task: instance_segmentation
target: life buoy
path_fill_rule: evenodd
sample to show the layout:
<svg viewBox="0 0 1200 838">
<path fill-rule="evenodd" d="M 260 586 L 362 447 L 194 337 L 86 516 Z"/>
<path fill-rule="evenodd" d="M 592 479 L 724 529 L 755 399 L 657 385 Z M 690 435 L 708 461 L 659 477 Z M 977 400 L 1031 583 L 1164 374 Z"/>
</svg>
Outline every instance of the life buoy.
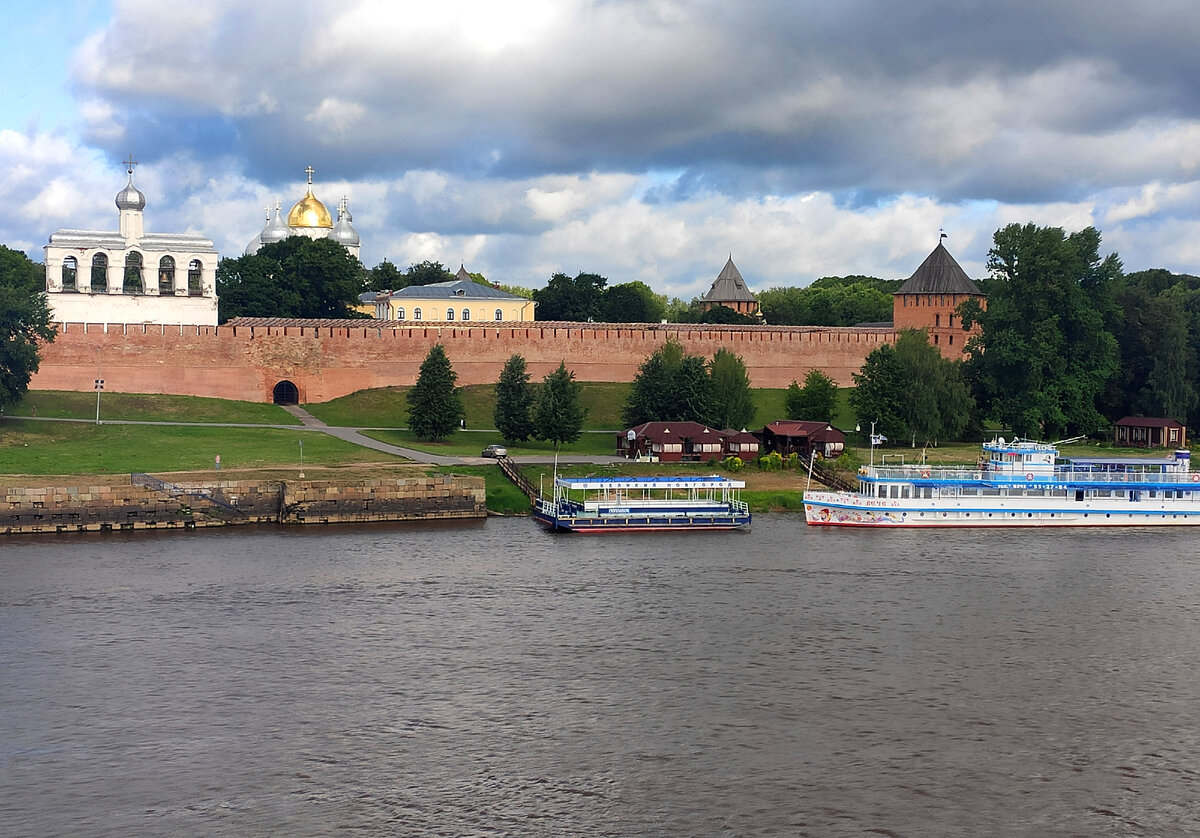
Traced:
<svg viewBox="0 0 1200 838">
<path fill-rule="evenodd" d="M 928 478 L 931 476 L 931 472 L 928 470 L 922 470 L 921 473 L 921 477 L 924 478 Z"/>
<path fill-rule="evenodd" d="M 1027 481 L 1032 481 L 1034 478 L 1034 474 L 1032 473 L 1027 473 L 1026 477 Z"/>
<path fill-rule="evenodd" d="M 1200 482 L 1200 474 L 1193 474 L 1191 477 L 1192 482 Z"/>
</svg>

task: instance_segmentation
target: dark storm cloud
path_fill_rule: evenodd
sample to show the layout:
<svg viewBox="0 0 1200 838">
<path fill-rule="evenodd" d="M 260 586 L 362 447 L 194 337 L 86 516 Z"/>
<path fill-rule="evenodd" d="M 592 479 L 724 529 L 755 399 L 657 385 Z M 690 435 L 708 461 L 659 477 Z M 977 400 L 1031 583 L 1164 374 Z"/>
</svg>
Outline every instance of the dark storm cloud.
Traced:
<svg viewBox="0 0 1200 838">
<path fill-rule="evenodd" d="M 151 32 L 131 2 L 80 64 L 80 89 L 109 103 L 126 130 L 110 151 L 121 154 L 133 135 L 150 148 L 192 147 L 197 155 L 243 155 L 253 176 L 278 183 L 312 160 L 328 160 L 345 177 L 433 168 L 478 177 L 520 178 L 563 172 L 679 170 L 736 194 L 773 177 L 786 188 L 870 193 L 919 192 L 955 199 L 1041 200 L 1075 194 L 1098 185 L 1139 182 L 1156 165 L 1169 177 L 1179 173 L 1176 161 L 1142 162 L 1127 149 L 1143 126 L 1193 120 L 1199 110 L 1196 79 L 1200 18 L 1186 3 L 1151 3 L 771 2 L 637 3 L 564 3 L 532 42 L 490 53 L 475 43 L 406 37 L 419 24 L 419 6 L 396 5 L 397 24 L 366 27 L 341 7 L 315 3 L 217 6 L 207 28 L 179 27 L 156 16 Z M 723 178 L 721 172 L 750 173 L 746 179 Z"/>
</svg>

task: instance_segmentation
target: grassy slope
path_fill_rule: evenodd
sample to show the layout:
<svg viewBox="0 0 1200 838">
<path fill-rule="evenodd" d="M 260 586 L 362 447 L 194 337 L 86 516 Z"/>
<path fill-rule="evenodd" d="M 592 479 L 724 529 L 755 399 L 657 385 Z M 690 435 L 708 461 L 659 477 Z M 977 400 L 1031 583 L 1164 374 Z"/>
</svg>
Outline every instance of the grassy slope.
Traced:
<svg viewBox="0 0 1200 838">
<path fill-rule="evenodd" d="M 17 419 L 0 419 L 0 473 L 31 475 L 109 474 L 139 472 L 213 471 L 215 456 L 220 454 L 223 469 L 256 468 L 283 464 L 299 465 L 299 439 L 304 441 L 303 453 L 305 465 L 340 465 L 348 463 L 397 462 L 394 457 L 347 443 L 325 434 L 265 428 L 240 428 L 189 426 L 155 426 L 21 421 Z"/>
<path fill-rule="evenodd" d="M 184 396 L 113 393 L 103 392 L 101 396 L 101 419 L 136 421 L 169 421 L 215 423 L 299 425 L 299 421 L 277 405 Z M 68 418 L 91 419 L 96 416 L 96 394 L 64 391 L 30 391 L 24 400 L 7 412 L 14 416 L 34 416 L 49 418 Z"/>
</svg>

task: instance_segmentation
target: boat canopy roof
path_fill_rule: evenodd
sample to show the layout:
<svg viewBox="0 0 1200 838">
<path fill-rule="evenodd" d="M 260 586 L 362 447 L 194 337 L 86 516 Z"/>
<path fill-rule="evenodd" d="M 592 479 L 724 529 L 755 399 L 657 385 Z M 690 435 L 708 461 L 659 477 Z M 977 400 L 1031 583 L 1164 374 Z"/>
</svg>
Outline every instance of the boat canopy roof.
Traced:
<svg viewBox="0 0 1200 838">
<path fill-rule="evenodd" d="M 726 488 L 745 488 L 745 481 L 737 481 L 718 475 L 676 477 L 668 476 L 646 477 L 586 477 L 582 478 L 564 477 L 556 478 L 556 484 L 566 489 L 589 490 L 623 490 L 682 489 Z"/>
</svg>

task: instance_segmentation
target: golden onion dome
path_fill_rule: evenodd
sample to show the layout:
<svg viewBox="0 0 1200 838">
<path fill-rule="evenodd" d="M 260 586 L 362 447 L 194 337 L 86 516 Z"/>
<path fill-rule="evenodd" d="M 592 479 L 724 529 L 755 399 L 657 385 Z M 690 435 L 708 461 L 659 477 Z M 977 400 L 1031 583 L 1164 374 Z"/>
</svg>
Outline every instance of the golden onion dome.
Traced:
<svg viewBox="0 0 1200 838">
<path fill-rule="evenodd" d="M 287 218 L 287 226 L 293 228 L 332 228 L 333 224 L 331 215 L 325 206 L 313 194 L 310 187 L 305 196 L 292 207 Z"/>
</svg>

